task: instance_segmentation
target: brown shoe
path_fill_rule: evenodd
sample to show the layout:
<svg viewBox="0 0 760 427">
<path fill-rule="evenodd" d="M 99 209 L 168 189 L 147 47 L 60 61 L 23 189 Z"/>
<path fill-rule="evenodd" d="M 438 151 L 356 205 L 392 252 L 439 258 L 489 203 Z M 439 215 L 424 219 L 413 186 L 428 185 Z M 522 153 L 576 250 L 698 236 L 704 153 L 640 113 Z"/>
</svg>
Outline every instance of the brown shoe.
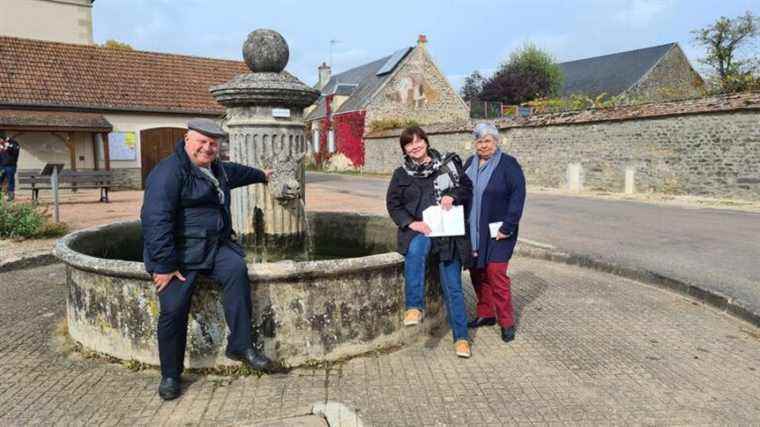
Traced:
<svg viewBox="0 0 760 427">
<path fill-rule="evenodd" d="M 403 322 L 404 326 L 411 326 L 419 324 L 421 322 L 423 315 L 422 311 L 418 309 L 410 309 L 406 310 Z"/>
<path fill-rule="evenodd" d="M 466 340 L 457 340 L 454 344 L 456 355 L 463 358 L 470 358 L 472 354 L 471 353 L 469 342 Z"/>
</svg>

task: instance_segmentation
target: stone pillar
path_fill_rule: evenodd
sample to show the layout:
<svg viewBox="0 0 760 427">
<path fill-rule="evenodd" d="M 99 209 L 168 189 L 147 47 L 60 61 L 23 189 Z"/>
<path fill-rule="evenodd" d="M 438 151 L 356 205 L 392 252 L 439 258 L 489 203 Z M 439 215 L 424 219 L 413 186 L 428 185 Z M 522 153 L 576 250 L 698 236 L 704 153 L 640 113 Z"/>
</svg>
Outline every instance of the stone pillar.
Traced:
<svg viewBox="0 0 760 427">
<path fill-rule="evenodd" d="M 568 164 L 567 171 L 567 189 L 571 192 L 581 192 L 583 187 L 582 178 L 582 167 L 580 163 L 572 163 Z"/>
<path fill-rule="evenodd" d="M 243 46 L 244 59 L 252 72 L 238 76 L 226 83 L 211 88 L 211 93 L 227 110 L 225 126 L 229 133 L 230 161 L 273 171 L 268 186 L 256 185 L 234 190 L 232 194 L 232 214 L 233 226 L 248 246 L 264 245 L 285 250 L 303 241 L 306 221 L 304 207 L 304 168 L 302 159 L 307 150 L 304 134 L 303 109 L 319 97 L 318 91 L 304 84 L 284 70 L 289 56 L 288 46 L 280 34 L 274 31 L 260 29 L 251 33 Z"/>
<path fill-rule="evenodd" d="M 635 194 L 635 173 L 636 169 L 634 166 L 630 166 L 625 169 L 625 181 L 624 190 L 625 194 Z"/>
</svg>

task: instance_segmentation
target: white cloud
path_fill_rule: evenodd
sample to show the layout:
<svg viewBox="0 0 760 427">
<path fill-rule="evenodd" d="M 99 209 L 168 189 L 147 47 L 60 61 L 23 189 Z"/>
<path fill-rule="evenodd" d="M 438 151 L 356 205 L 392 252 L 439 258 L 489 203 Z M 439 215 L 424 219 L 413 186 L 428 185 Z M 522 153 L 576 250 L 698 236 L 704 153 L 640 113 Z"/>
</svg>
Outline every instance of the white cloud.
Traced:
<svg viewBox="0 0 760 427">
<path fill-rule="evenodd" d="M 673 0 L 627 0 L 623 6 L 613 15 L 613 19 L 618 22 L 636 28 L 640 28 L 645 27 L 651 23 L 657 17 L 673 7 L 676 2 Z"/>
</svg>

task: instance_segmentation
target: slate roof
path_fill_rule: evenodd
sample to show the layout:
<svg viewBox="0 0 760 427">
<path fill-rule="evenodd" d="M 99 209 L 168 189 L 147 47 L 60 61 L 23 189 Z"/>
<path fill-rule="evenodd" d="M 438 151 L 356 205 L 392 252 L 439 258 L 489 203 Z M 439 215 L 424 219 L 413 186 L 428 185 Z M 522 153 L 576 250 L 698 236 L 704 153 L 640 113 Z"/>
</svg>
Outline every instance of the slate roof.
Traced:
<svg viewBox="0 0 760 427">
<path fill-rule="evenodd" d="M 214 100 L 209 91 L 210 86 L 226 82 L 235 76 L 249 71 L 242 61 L 223 60 L 162 53 L 110 49 L 96 46 L 62 43 L 0 36 L 0 106 L 10 107 L 59 108 L 104 111 L 128 111 L 217 115 L 224 113 L 224 108 Z"/>
<path fill-rule="evenodd" d="M 582 93 L 594 97 L 604 92 L 611 96 L 616 96 L 633 86 L 637 82 L 669 51 L 677 46 L 676 42 L 662 45 L 595 57 L 566 62 L 558 64 L 564 73 L 565 79 L 560 95 L 567 96 L 578 93 Z"/>
<path fill-rule="evenodd" d="M 317 102 L 317 107 L 308 114 L 305 120 L 310 121 L 324 117 L 326 112 L 325 105 L 326 96 L 334 93 L 337 85 L 350 84 L 357 84 L 350 97 L 332 114 L 344 112 L 356 111 L 364 109 L 372 94 L 393 74 L 392 72 L 386 73 L 380 76 L 375 75 L 393 55 L 389 55 L 382 58 L 335 75 L 334 74 L 322 90 L 322 95 Z M 413 48 L 408 48 L 406 53 L 401 59 L 406 57 Z"/>
</svg>

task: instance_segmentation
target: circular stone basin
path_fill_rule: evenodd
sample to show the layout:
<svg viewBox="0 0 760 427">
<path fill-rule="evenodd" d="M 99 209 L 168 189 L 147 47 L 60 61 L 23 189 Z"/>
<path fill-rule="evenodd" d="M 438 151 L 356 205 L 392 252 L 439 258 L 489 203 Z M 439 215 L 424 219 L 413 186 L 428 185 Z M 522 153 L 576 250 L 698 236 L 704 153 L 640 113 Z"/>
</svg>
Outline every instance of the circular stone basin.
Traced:
<svg viewBox="0 0 760 427">
<path fill-rule="evenodd" d="M 426 296 L 426 318 L 420 327 L 404 328 L 403 257 L 395 252 L 396 227 L 388 218 L 344 213 L 311 213 L 308 217 L 313 247 L 319 252 L 333 252 L 343 258 L 316 261 L 263 263 L 248 264 L 252 293 L 254 342 L 268 356 L 286 366 L 296 366 L 308 363 L 337 360 L 385 348 L 396 347 L 425 334 L 445 321 L 440 290 L 434 269 L 429 268 Z M 53 253 L 66 264 L 68 330 L 71 337 L 87 348 L 123 360 L 133 360 L 153 365 L 159 365 L 156 333 L 159 303 L 151 278 L 145 271 L 142 260 L 142 236 L 140 222 L 115 223 L 72 233 L 58 241 Z M 221 302 L 221 287 L 207 278 L 201 278 L 195 290 L 190 313 L 185 367 L 194 368 L 218 367 L 239 364 L 224 357 L 227 330 Z"/>
</svg>

